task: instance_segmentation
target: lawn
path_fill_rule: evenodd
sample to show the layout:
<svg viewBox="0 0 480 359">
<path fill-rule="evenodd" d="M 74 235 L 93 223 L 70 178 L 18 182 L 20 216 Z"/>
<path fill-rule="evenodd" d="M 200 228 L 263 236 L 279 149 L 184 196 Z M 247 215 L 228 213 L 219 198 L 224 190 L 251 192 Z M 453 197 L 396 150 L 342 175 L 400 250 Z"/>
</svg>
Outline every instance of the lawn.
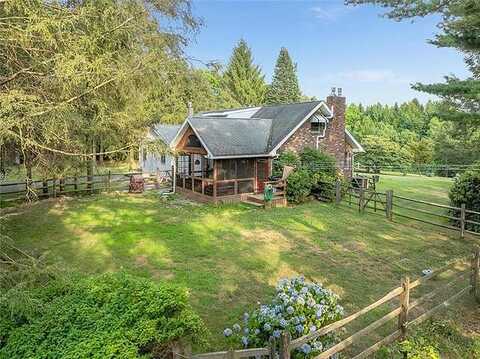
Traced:
<svg viewBox="0 0 480 359">
<path fill-rule="evenodd" d="M 222 206 L 202 205 L 178 199 L 166 201 L 152 192 L 144 195 L 108 194 L 74 199 L 50 200 L 24 207 L 8 216 L 6 228 L 20 248 L 45 255 L 47 260 L 87 273 L 124 270 L 158 280 L 172 281 L 188 288 L 195 308 L 201 315 L 211 332 L 210 349 L 220 349 L 226 345 L 220 336 L 223 328 L 237 321 L 244 311 L 254 308 L 258 302 L 267 302 L 274 292 L 275 283 L 282 277 L 303 274 L 308 280 L 320 282 L 338 293 L 348 314 L 372 302 L 397 285 L 404 274 L 418 277 L 423 268 L 436 268 L 455 257 L 468 254 L 472 247 L 472 239 L 459 240 L 451 233 L 414 223 L 407 225 L 387 221 L 380 215 L 358 213 L 353 207 L 315 202 L 288 208 L 280 208 L 267 211 L 239 204 Z M 445 190 L 434 188 L 434 192 Z"/>
<path fill-rule="evenodd" d="M 400 175 L 380 175 L 380 180 L 377 185 L 377 190 L 384 192 L 387 190 L 393 190 L 395 195 L 398 195 L 425 201 L 449 205 L 448 191 L 453 182 L 452 178 L 438 177 L 431 177 L 416 175 Z"/>
</svg>

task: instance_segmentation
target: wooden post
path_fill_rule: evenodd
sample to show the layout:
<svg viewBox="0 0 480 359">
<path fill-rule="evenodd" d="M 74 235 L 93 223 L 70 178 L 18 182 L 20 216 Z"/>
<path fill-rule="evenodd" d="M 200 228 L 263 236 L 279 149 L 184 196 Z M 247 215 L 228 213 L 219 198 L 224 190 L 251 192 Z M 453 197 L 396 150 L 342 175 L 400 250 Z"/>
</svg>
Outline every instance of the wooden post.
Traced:
<svg viewBox="0 0 480 359">
<path fill-rule="evenodd" d="M 289 349 L 291 339 L 290 334 L 288 331 L 284 331 L 281 336 L 280 347 L 280 359 L 290 359 L 290 347 Z"/>
<path fill-rule="evenodd" d="M 274 337 L 272 335 L 269 340 L 269 353 L 270 359 L 276 359 L 276 342 Z"/>
<path fill-rule="evenodd" d="M 48 180 L 46 179 L 45 178 L 42 182 L 42 191 L 44 196 L 47 197 L 48 197 L 49 192 L 48 187 Z"/>
<path fill-rule="evenodd" d="M 460 223 L 460 238 L 464 238 L 465 234 L 465 229 L 466 211 L 466 207 L 465 203 L 463 203 L 461 204 Z"/>
<path fill-rule="evenodd" d="M 74 190 L 77 191 L 78 189 L 78 178 L 76 175 L 74 178 Z"/>
<path fill-rule="evenodd" d="M 349 186 L 348 190 L 349 198 L 349 206 L 353 205 L 352 204 L 352 190 Z"/>
<path fill-rule="evenodd" d="M 388 220 L 392 221 L 393 217 L 393 190 L 387 190 L 386 193 L 386 205 L 385 209 L 386 213 L 386 216 Z"/>
<path fill-rule="evenodd" d="M 110 192 L 111 190 L 111 172 L 109 169 L 107 177 L 107 191 Z"/>
<path fill-rule="evenodd" d="M 53 190 L 52 195 L 55 199 L 56 195 L 56 178 L 53 178 L 53 188 L 52 186 Z"/>
<path fill-rule="evenodd" d="M 365 195 L 365 191 L 363 187 L 361 187 L 359 193 L 359 212 L 363 212 L 364 210 Z"/>
<path fill-rule="evenodd" d="M 62 195 L 65 191 L 65 180 L 64 178 L 60 178 L 59 181 L 59 191 Z"/>
<path fill-rule="evenodd" d="M 476 300 L 480 303 L 480 285 L 479 281 L 480 277 L 480 248 L 479 246 L 475 246 L 474 251 L 474 253 L 472 261 L 472 266 L 471 283 L 470 283 L 472 287 L 471 292 Z"/>
<path fill-rule="evenodd" d="M 235 180 L 234 183 L 234 194 L 237 195 L 238 193 L 238 180 Z"/>
<path fill-rule="evenodd" d="M 398 327 L 401 331 L 401 337 L 404 338 L 406 337 L 407 329 L 406 324 L 408 323 L 409 303 L 410 297 L 409 293 L 410 287 L 410 280 L 408 276 L 402 279 L 401 284 L 403 291 L 400 295 L 400 304 L 401 312 L 398 319 Z"/>
<path fill-rule="evenodd" d="M 374 212 L 377 212 L 377 194 L 375 188 L 374 189 L 374 193 L 373 197 L 374 203 Z"/>
<path fill-rule="evenodd" d="M 341 201 L 341 182 L 340 180 L 336 180 L 335 187 L 335 196 L 336 204 L 339 204 Z"/>
</svg>

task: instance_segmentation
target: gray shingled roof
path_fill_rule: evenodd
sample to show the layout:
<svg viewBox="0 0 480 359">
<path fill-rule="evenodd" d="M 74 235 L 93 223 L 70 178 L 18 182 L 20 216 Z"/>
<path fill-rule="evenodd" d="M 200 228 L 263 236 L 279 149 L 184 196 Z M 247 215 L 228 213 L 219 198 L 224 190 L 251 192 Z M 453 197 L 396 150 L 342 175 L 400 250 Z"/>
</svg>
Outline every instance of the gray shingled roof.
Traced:
<svg viewBox="0 0 480 359">
<path fill-rule="evenodd" d="M 181 127 L 181 125 L 162 124 L 157 124 L 153 126 L 151 130 L 153 134 L 159 138 L 166 144 L 170 144 L 175 137 Z"/>
<path fill-rule="evenodd" d="M 270 131 L 269 150 L 270 151 L 277 146 L 280 141 L 286 137 L 311 111 L 321 103 L 321 101 L 311 101 L 313 102 L 295 103 L 293 104 L 279 105 L 263 107 L 256 112 L 252 117 L 254 118 L 271 119 L 272 121 L 272 126 Z"/>
<path fill-rule="evenodd" d="M 262 107 L 249 118 L 220 117 L 215 114 L 219 112 L 229 112 L 228 110 L 216 111 L 201 114 L 189 119 L 192 126 L 205 145 L 214 157 L 252 155 L 267 155 L 312 111 L 319 105 L 321 101 L 308 102 Z M 242 109 L 229 110 L 231 111 L 242 110 Z"/>
<path fill-rule="evenodd" d="M 272 120 L 268 119 L 248 119 L 209 117 L 193 117 L 188 120 L 196 132 L 213 156 L 217 157 L 226 156 L 255 155 L 266 155 L 269 151 L 268 147 Z"/>
</svg>

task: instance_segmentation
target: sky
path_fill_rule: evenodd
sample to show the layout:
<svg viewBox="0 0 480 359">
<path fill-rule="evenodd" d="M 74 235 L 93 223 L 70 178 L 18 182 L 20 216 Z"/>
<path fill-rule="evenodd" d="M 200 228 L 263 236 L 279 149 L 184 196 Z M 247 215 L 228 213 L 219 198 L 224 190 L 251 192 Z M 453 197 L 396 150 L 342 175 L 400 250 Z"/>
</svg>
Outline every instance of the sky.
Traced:
<svg viewBox="0 0 480 359">
<path fill-rule="evenodd" d="M 378 103 L 391 104 L 410 100 L 415 97 L 424 102 L 434 97 L 412 90 L 409 84 L 417 82 L 429 83 L 442 81 L 445 75 L 454 74 L 460 77 L 468 76 L 462 55 L 453 49 L 440 49 L 426 42 L 437 32 L 438 17 L 433 16 L 412 21 L 397 22 L 379 16 L 384 12 L 383 8 L 372 6 L 346 7 L 341 0 L 321 0 L 313 1 L 291 0 L 193 0 L 193 12 L 204 20 L 204 25 L 186 49 L 187 55 L 205 63 L 215 60 L 227 65 L 234 45 L 243 37 L 252 49 L 255 63 L 260 66 L 268 82 L 270 82 L 280 47 L 286 47 L 297 66 L 298 76 L 301 89 L 304 94 L 322 99 L 330 93 L 332 87 L 342 87 L 348 102 L 368 104 Z"/>
</svg>

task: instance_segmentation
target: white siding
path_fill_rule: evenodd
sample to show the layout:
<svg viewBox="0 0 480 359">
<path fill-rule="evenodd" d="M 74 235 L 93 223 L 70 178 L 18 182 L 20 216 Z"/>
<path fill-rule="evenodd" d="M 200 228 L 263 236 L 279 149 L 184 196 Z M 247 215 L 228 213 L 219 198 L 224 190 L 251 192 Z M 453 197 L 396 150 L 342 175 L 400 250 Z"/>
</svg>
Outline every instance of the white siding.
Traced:
<svg viewBox="0 0 480 359">
<path fill-rule="evenodd" d="M 168 171 L 172 170 L 173 161 L 173 157 L 169 155 L 161 155 L 157 153 L 150 153 L 148 152 L 144 154 L 144 149 L 141 147 L 139 157 L 139 166 L 142 170 L 143 173 L 153 174 L 159 171 L 161 172 Z"/>
</svg>

